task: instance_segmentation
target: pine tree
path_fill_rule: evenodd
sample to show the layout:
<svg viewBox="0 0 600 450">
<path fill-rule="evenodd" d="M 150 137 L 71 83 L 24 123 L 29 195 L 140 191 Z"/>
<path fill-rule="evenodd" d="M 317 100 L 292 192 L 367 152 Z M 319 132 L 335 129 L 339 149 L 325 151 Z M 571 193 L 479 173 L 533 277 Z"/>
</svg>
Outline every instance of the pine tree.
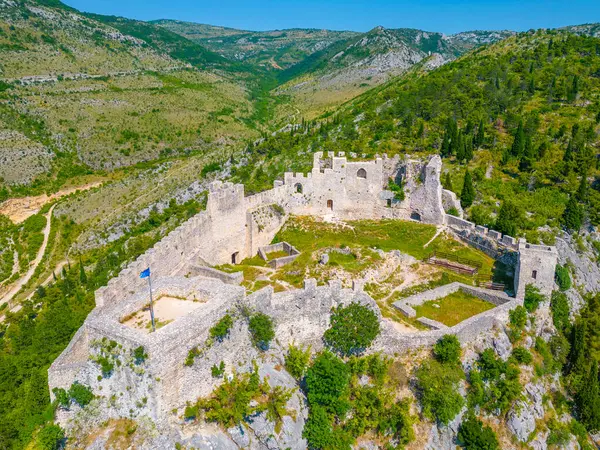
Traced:
<svg viewBox="0 0 600 450">
<path fill-rule="evenodd" d="M 519 165 L 519 170 L 523 172 L 527 172 L 531 170 L 536 157 L 534 148 L 531 141 L 531 137 L 527 136 L 525 141 L 525 145 L 524 152 Z"/>
<path fill-rule="evenodd" d="M 534 94 L 535 92 L 535 81 L 533 75 L 530 79 L 528 89 L 529 93 Z"/>
<path fill-rule="evenodd" d="M 80 281 L 82 285 L 86 285 L 87 283 L 87 276 L 83 265 L 81 260 L 80 258 L 79 267 L 79 275 Z"/>
<path fill-rule="evenodd" d="M 587 359 L 585 337 L 587 333 L 587 323 L 585 320 L 581 319 L 574 324 L 571 334 L 571 347 L 568 359 L 568 372 L 576 374 L 580 373 L 584 370 Z"/>
<path fill-rule="evenodd" d="M 573 232 L 578 232 L 582 226 L 583 220 L 583 212 L 581 207 L 577 201 L 576 196 L 572 195 L 569 200 L 566 207 L 562 217 L 562 222 L 566 229 Z"/>
<path fill-rule="evenodd" d="M 453 191 L 452 181 L 451 178 L 449 170 L 448 172 L 446 172 L 444 181 L 443 183 L 444 189 L 451 191 Z"/>
<path fill-rule="evenodd" d="M 570 103 L 576 100 L 579 92 L 579 78 L 576 74 L 573 78 L 572 87 L 568 90 L 567 95 L 567 99 Z"/>
<path fill-rule="evenodd" d="M 577 192 L 576 197 L 578 201 L 585 204 L 588 200 L 588 190 L 587 171 L 584 171 L 580 180 L 580 183 Z"/>
<path fill-rule="evenodd" d="M 475 190 L 473 184 L 471 174 L 467 168 L 465 174 L 462 191 L 461 192 L 461 204 L 464 209 L 472 205 L 475 198 Z"/>
<path fill-rule="evenodd" d="M 448 132 L 447 131 L 444 135 L 441 147 L 440 153 L 442 157 L 446 157 L 450 156 L 451 152 L 451 145 Z"/>
<path fill-rule="evenodd" d="M 568 143 L 567 147 L 563 156 L 563 172 L 565 176 L 571 171 L 573 164 L 574 157 L 573 152 L 573 139 L 571 139 Z"/>
<path fill-rule="evenodd" d="M 422 121 L 419 123 L 419 127 L 416 134 L 416 138 L 419 139 L 423 138 L 424 134 L 424 122 Z"/>
<path fill-rule="evenodd" d="M 458 135 L 457 136 L 455 150 L 456 158 L 458 162 L 462 162 L 465 158 L 465 140 L 462 131 L 458 131 Z"/>
<path fill-rule="evenodd" d="M 576 397 L 577 410 L 579 419 L 586 427 L 591 432 L 596 432 L 600 430 L 600 388 L 598 378 L 598 363 L 592 359 L 588 372 Z"/>
<path fill-rule="evenodd" d="M 519 207 L 515 204 L 508 200 L 503 203 L 496 219 L 495 228 L 498 231 L 506 235 L 512 236 L 516 236 L 522 221 L 522 213 Z"/>
<path fill-rule="evenodd" d="M 474 144 L 476 148 L 480 148 L 483 145 L 485 137 L 485 132 L 483 119 L 481 119 L 478 127 L 476 136 Z"/>
<path fill-rule="evenodd" d="M 595 118 L 596 124 L 600 123 L 600 110 L 596 116 L 596 120 Z"/>
<path fill-rule="evenodd" d="M 515 134 L 513 143 L 511 149 L 511 155 L 518 157 L 522 156 L 524 151 L 525 141 L 525 136 L 523 126 L 523 122 L 522 119 L 519 123 L 518 128 Z"/>
<path fill-rule="evenodd" d="M 474 155 L 473 148 L 473 139 L 470 137 L 466 137 L 465 140 L 465 153 L 464 158 L 467 162 L 467 163 L 472 160 Z"/>
</svg>

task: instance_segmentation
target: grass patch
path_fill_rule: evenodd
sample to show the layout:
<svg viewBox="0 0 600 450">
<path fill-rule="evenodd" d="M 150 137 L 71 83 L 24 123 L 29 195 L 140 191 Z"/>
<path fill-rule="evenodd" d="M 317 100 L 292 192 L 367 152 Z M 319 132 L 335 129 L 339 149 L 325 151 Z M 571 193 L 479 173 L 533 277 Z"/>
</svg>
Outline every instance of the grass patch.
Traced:
<svg viewBox="0 0 600 450">
<path fill-rule="evenodd" d="M 421 305 L 414 307 L 418 317 L 426 317 L 437 321 L 449 326 L 453 326 L 472 316 L 494 308 L 495 305 L 470 294 L 466 293 L 459 289 L 458 291 L 440 299 L 425 302 Z"/>
</svg>

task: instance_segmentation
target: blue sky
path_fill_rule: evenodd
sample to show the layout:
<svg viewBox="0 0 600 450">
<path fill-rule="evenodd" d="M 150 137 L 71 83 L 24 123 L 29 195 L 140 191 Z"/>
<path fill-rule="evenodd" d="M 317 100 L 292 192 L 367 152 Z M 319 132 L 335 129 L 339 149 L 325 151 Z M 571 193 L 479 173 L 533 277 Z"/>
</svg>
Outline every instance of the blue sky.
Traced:
<svg viewBox="0 0 600 450">
<path fill-rule="evenodd" d="M 448 33 L 477 29 L 490 30 L 497 29 L 526 30 L 532 28 L 549 28 L 582 23 L 600 22 L 600 0 L 507 0 L 503 1 L 465 0 L 452 1 L 434 0 L 421 1 L 387 0 L 221 0 L 64 0 L 67 4 L 79 10 L 146 20 L 165 18 L 212 24 L 252 30 L 265 30 L 298 27 L 366 31 L 378 25 L 390 28 L 408 27 Z"/>
</svg>

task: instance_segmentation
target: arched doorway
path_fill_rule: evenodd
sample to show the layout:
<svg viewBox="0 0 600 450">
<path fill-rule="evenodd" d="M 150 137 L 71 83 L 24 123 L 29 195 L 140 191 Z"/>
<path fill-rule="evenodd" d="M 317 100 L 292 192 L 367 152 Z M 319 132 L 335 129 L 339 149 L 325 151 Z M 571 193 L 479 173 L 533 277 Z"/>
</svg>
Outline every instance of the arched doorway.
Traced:
<svg viewBox="0 0 600 450">
<path fill-rule="evenodd" d="M 296 193 L 298 193 L 302 194 L 303 192 L 303 187 L 301 183 L 296 183 L 294 187 Z"/>
<path fill-rule="evenodd" d="M 364 168 L 360 168 L 357 172 L 357 177 L 359 178 L 366 179 L 367 177 L 367 173 L 365 169 Z"/>
<path fill-rule="evenodd" d="M 411 213 L 410 217 L 412 220 L 421 221 L 421 215 L 419 213 L 415 212 Z"/>
<path fill-rule="evenodd" d="M 239 252 L 236 252 L 231 255 L 231 264 L 234 265 L 238 264 L 239 262 Z"/>
<path fill-rule="evenodd" d="M 333 200 L 327 200 L 327 208 L 332 211 L 333 211 Z"/>
</svg>

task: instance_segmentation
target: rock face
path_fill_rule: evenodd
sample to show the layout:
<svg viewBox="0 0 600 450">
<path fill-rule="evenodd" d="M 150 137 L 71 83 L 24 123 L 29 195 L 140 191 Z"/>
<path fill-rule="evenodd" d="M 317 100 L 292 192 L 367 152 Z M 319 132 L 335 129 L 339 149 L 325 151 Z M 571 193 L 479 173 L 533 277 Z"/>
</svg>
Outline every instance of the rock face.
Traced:
<svg viewBox="0 0 600 450">
<path fill-rule="evenodd" d="M 526 402 L 518 402 L 517 404 L 509 414 L 507 424 L 510 431 L 516 436 L 519 441 L 524 442 L 528 440 L 529 436 L 535 429 L 535 417 L 531 408 Z"/>
<path fill-rule="evenodd" d="M 424 449 L 429 450 L 454 450 L 457 446 L 456 439 L 460 425 L 467 408 L 463 408 L 463 410 L 446 426 L 438 424 L 434 424 L 431 428 L 429 439 Z"/>
</svg>

